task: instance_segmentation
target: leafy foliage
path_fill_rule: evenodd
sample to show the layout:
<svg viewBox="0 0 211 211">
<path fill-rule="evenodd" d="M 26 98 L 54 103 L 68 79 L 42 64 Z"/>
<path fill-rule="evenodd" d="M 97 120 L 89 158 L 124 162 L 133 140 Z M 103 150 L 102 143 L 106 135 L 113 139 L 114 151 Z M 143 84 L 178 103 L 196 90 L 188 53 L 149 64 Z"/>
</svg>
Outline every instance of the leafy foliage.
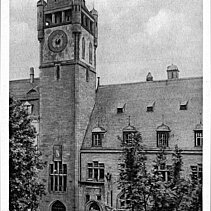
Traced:
<svg viewBox="0 0 211 211">
<path fill-rule="evenodd" d="M 126 202 L 126 208 L 130 210 L 145 211 L 185 211 L 197 211 L 201 210 L 202 186 L 198 183 L 186 178 L 182 177 L 182 166 L 183 164 L 181 151 L 177 145 L 172 153 L 172 163 L 171 168 L 168 169 L 169 173 L 169 177 L 168 181 L 165 181 L 159 169 L 160 166 L 166 166 L 167 158 L 165 149 L 161 148 L 154 161 L 152 169 L 148 171 L 146 164 L 147 159 L 146 154 L 146 150 L 142 143 L 141 133 L 137 132 L 132 135 L 132 139 L 127 142 L 122 141 L 122 149 L 123 151 L 121 159 L 122 162 L 120 168 L 119 187 L 124 195 Z"/>
<path fill-rule="evenodd" d="M 38 176 L 39 170 L 43 169 L 45 165 L 40 158 L 41 155 L 34 144 L 35 134 L 36 134 L 35 129 L 31 124 L 31 120 L 23 107 L 20 102 L 16 101 L 10 97 L 9 102 L 9 179 L 10 197 L 9 210 L 25 210 L 28 208 L 34 209 L 38 207 L 38 202 L 41 197 L 44 193 L 44 185 L 38 181 Z"/>
</svg>

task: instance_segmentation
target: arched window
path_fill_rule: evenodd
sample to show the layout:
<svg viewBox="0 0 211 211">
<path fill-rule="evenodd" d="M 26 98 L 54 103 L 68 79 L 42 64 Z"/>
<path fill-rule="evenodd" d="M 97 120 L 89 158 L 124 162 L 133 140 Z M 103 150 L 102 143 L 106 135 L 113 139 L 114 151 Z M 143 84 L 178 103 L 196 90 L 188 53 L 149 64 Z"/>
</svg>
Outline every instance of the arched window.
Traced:
<svg viewBox="0 0 211 211">
<path fill-rule="evenodd" d="M 83 36 L 82 41 L 82 59 L 85 59 L 85 40 Z"/>
<path fill-rule="evenodd" d="M 93 51 L 91 42 L 90 41 L 89 48 L 89 63 L 92 64 Z"/>
<path fill-rule="evenodd" d="M 59 201 L 58 201 L 54 202 L 54 204 L 52 206 L 52 207 L 51 211 L 66 211 L 66 209 L 63 203 Z"/>
</svg>

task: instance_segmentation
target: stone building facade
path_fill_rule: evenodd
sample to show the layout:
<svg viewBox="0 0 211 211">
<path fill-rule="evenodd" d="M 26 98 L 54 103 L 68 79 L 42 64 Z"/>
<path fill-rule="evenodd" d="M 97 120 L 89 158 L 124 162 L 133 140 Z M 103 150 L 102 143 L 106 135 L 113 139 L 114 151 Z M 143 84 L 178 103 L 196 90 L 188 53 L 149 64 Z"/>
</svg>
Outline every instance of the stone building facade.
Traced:
<svg viewBox="0 0 211 211">
<path fill-rule="evenodd" d="M 128 134 L 134 130 L 141 131 L 144 144 L 147 148 L 147 153 L 149 169 L 158 151 L 160 146 L 166 146 L 168 155 L 176 144 L 183 150 L 184 175 L 189 176 L 193 171 L 196 176 L 201 177 L 202 169 L 202 146 L 203 136 L 202 113 L 202 77 L 194 78 L 179 78 L 179 68 L 175 65 L 167 66 L 167 79 L 158 81 L 154 80 L 150 72 L 144 82 L 108 85 L 100 85 L 99 80 L 96 89 L 96 51 L 98 43 L 98 14 L 95 9 L 88 11 L 84 0 L 41 0 L 37 2 L 38 37 L 40 48 L 40 78 L 34 78 L 33 68 L 30 69 L 30 79 L 10 81 L 10 94 L 22 101 L 29 113 L 38 132 L 37 143 L 43 155 L 43 160 L 48 162 L 48 167 L 41 173 L 40 178 L 46 185 L 47 194 L 40 204 L 40 211 L 85 211 L 94 210 L 103 211 L 112 208 L 123 211 L 124 205 L 118 185 L 119 164 L 121 152 L 120 140 L 116 137 L 129 138 Z"/>
</svg>

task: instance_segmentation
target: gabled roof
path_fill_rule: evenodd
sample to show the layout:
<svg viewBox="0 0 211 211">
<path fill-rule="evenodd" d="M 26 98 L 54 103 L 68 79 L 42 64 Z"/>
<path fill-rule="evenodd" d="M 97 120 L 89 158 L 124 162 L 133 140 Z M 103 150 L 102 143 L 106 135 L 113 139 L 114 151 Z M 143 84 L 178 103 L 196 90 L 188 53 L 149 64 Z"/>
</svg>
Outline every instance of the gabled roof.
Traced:
<svg viewBox="0 0 211 211">
<path fill-rule="evenodd" d="M 10 81 L 9 85 L 9 89 L 10 95 L 14 96 L 18 98 L 20 99 L 18 100 L 23 100 L 27 99 L 27 94 L 31 93 L 30 92 L 30 91 L 35 90 L 37 93 L 37 97 L 39 97 L 39 78 L 35 78 L 34 81 L 34 83 L 30 83 L 30 79 L 26 79 L 16 80 Z"/>
</svg>

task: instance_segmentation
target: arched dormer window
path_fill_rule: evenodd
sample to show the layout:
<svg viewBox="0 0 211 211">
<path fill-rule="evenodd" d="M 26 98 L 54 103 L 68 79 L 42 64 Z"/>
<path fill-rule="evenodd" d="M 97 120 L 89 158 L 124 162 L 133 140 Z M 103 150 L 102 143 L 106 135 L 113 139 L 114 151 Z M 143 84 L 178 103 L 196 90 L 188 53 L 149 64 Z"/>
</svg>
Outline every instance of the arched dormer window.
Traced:
<svg viewBox="0 0 211 211">
<path fill-rule="evenodd" d="M 57 200 L 57 201 L 54 202 L 52 206 L 51 211 L 66 211 L 66 208 L 63 203 Z"/>
<path fill-rule="evenodd" d="M 106 130 L 102 127 L 97 127 L 93 129 L 92 132 L 92 146 L 98 147 L 102 147 L 102 141 L 104 137 Z"/>
<path fill-rule="evenodd" d="M 169 137 L 170 131 L 169 127 L 162 123 L 162 125 L 158 126 L 156 132 L 157 130 L 157 147 L 168 147 L 169 145 Z"/>
<path fill-rule="evenodd" d="M 202 147 L 203 141 L 203 127 L 202 123 L 198 124 L 197 124 L 194 130 L 194 137 L 195 143 L 195 147 Z"/>
<path fill-rule="evenodd" d="M 85 59 L 85 40 L 83 36 L 82 41 L 82 59 Z"/>
<path fill-rule="evenodd" d="M 123 129 L 123 140 L 126 144 L 127 143 L 131 142 L 136 131 L 137 131 L 135 127 L 130 125 L 129 125 Z"/>
<path fill-rule="evenodd" d="M 89 44 L 89 63 L 92 64 L 93 58 L 92 60 L 93 54 L 93 50 L 91 42 Z"/>
</svg>

